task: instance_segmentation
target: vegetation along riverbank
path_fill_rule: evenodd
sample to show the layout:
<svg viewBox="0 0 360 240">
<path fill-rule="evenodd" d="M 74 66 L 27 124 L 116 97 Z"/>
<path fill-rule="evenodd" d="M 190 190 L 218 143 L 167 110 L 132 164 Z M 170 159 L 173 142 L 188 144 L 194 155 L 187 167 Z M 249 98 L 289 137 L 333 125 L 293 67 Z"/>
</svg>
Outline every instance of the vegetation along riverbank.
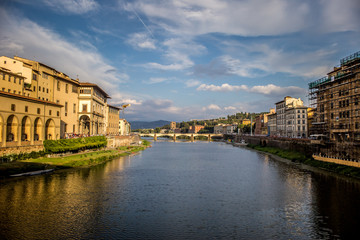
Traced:
<svg viewBox="0 0 360 240">
<path fill-rule="evenodd" d="M 0 177 L 5 178 L 16 174 L 48 169 L 55 169 L 55 170 L 67 168 L 86 167 L 94 166 L 119 157 L 134 154 L 145 149 L 150 146 L 150 142 L 143 140 L 141 144 L 132 146 L 126 146 L 109 149 L 105 149 L 103 138 L 98 138 L 96 142 L 94 139 L 80 139 L 75 141 L 82 142 L 75 147 L 74 141 L 66 141 L 62 140 L 57 143 L 54 140 L 50 145 L 51 147 L 42 152 L 36 152 L 28 154 L 22 154 L 10 156 L 6 156 L 11 159 L 11 161 L 0 163 Z M 89 145 L 84 144 L 88 141 Z M 63 148 L 59 146 L 63 144 Z"/>
<path fill-rule="evenodd" d="M 304 154 L 294 151 L 271 147 L 248 144 L 247 147 L 260 151 L 265 152 L 290 160 L 294 162 L 305 164 L 314 167 L 318 168 L 337 173 L 338 174 L 344 175 L 360 179 L 360 169 L 355 167 L 346 166 L 333 163 L 324 162 L 315 160 L 311 156 L 307 156 Z"/>
</svg>

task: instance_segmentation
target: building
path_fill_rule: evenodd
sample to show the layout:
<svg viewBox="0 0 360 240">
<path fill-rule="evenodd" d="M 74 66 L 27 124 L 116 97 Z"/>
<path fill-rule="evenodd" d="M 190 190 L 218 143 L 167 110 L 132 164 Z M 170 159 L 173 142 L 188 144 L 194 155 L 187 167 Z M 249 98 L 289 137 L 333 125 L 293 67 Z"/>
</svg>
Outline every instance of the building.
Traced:
<svg viewBox="0 0 360 240">
<path fill-rule="evenodd" d="M 34 145 L 38 144 L 47 139 L 60 139 L 60 112 L 63 105 L 26 96 L 24 96 L 24 87 L 25 79 L 23 76 L 14 73 L 8 69 L 0 68 L 1 83 L 0 100 L 0 137 L 1 147 L 14 147 Z"/>
<path fill-rule="evenodd" d="M 188 132 L 191 133 L 197 133 L 202 129 L 204 129 L 204 126 L 200 125 L 192 125 L 194 126 L 189 126 L 189 128 Z"/>
<path fill-rule="evenodd" d="M 119 119 L 119 134 L 123 136 L 126 135 L 130 135 L 131 131 L 131 124 L 124 119 Z"/>
<path fill-rule="evenodd" d="M 290 108 L 286 109 L 286 115 L 285 113 L 286 123 L 286 136 L 290 138 L 298 138 L 300 137 L 304 138 L 308 137 L 308 130 L 307 115 L 308 117 L 307 110 L 308 108 L 304 106 L 297 106 Z"/>
<path fill-rule="evenodd" d="M 217 134 L 231 134 L 236 133 L 236 131 L 238 127 L 238 125 L 236 124 L 219 124 L 215 126 L 214 127 L 214 133 Z"/>
<path fill-rule="evenodd" d="M 176 122 L 172 121 L 170 124 L 170 129 L 172 130 L 176 129 Z"/>
<path fill-rule="evenodd" d="M 106 132 L 106 123 L 105 114 L 107 103 L 107 99 L 110 98 L 108 94 L 99 87 L 98 85 L 90 83 L 80 83 L 79 94 L 79 126 L 80 134 L 91 135 L 104 135 Z"/>
<path fill-rule="evenodd" d="M 286 110 L 290 108 L 293 108 L 299 106 L 303 106 L 303 101 L 299 98 L 293 98 L 289 96 L 286 96 L 283 100 L 276 103 L 276 120 L 277 134 L 275 135 L 282 136 L 286 136 Z"/>
<path fill-rule="evenodd" d="M 0 65 L 10 69 L 11 71 L 20 73 L 24 78 L 24 90 L 23 95 L 45 101 L 53 102 L 65 106 L 60 113 L 61 120 L 60 133 L 61 138 L 65 137 L 69 134 L 78 133 L 78 117 L 77 113 L 79 80 L 72 79 L 65 74 L 51 67 L 39 62 L 15 56 L 13 59 L 3 56 L 0 59 Z"/>
<path fill-rule="evenodd" d="M 275 113 L 275 109 L 273 107 L 271 110 L 270 108 L 270 113 L 266 113 L 258 115 L 255 119 L 255 135 L 267 135 L 269 134 L 268 119 L 269 115 L 273 114 Z"/>
<path fill-rule="evenodd" d="M 270 113 L 268 116 L 268 135 L 271 136 L 276 136 L 277 134 L 277 124 L 276 126 L 277 119 L 277 115 L 275 111 L 274 113 Z"/>
<path fill-rule="evenodd" d="M 109 135 L 119 135 L 119 120 L 120 120 L 119 116 L 120 112 L 120 108 L 118 107 L 112 106 L 108 104 L 106 107 L 105 119 L 106 125 L 105 124 L 106 130 L 106 134 Z"/>
<path fill-rule="evenodd" d="M 340 60 L 340 66 L 336 67 L 324 77 L 313 82 L 309 83 L 309 100 L 311 105 L 314 109 L 314 118 L 310 134 L 318 136 L 320 135 L 335 142 L 360 142 L 360 67 L 360 51 L 359 51 Z"/>
</svg>

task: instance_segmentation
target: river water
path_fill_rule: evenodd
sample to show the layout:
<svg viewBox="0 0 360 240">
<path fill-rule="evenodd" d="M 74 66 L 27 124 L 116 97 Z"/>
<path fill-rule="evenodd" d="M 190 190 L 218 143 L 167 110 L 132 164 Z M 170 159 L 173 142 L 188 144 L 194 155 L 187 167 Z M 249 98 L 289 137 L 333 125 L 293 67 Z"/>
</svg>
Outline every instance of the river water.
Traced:
<svg viewBox="0 0 360 240">
<path fill-rule="evenodd" d="M 293 164 L 275 160 L 265 154 L 216 142 L 179 142 L 159 141 L 153 143 L 153 147 L 133 156 L 118 159 L 87 169 L 64 171 L 46 175 L 29 177 L 0 183 L 0 239 L 7 239 L 347 239 L 357 235 L 360 222 L 360 181 L 318 172 L 311 172 Z"/>
</svg>

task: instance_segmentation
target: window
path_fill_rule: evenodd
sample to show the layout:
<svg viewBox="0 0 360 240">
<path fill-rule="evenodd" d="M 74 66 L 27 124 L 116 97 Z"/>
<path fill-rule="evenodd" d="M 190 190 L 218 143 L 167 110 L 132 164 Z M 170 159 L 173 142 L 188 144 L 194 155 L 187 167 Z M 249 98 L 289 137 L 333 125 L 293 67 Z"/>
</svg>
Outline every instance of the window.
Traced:
<svg viewBox="0 0 360 240">
<path fill-rule="evenodd" d="M 36 87 L 34 85 L 33 90 L 34 91 L 36 91 Z"/>
<path fill-rule="evenodd" d="M 25 112 L 28 112 L 28 106 L 25 106 Z"/>
<path fill-rule="evenodd" d="M 75 133 L 75 123 L 73 126 L 73 133 Z"/>
<path fill-rule="evenodd" d="M 15 111 L 15 104 L 11 104 L 11 110 L 14 111 Z"/>
<path fill-rule="evenodd" d="M 77 93 L 78 92 L 78 88 L 74 85 L 72 85 L 72 91 L 73 93 Z"/>
<path fill-rule="evenodd" d="M 82 112 L 87 112 L 87 104 L 83 104 L 82 107 Z"/>
<path fill-rule="evenodd" d="M 2 73 L 3 77 L 3 80 L 5 80 L 5 75 L 6 77 L 5 73 Z"/>
<path fill-rule="evenodd" d="M 44 72 L 42 72 L 42 76 L 44 79 L 48 79 L 48 74 Z"/>
<path fill-rule="evenodd" d="M 43 92 L 45 92 L 45 88 L 43 86 Z"/>
<path fill-rule="evenodd" d="M 65 92 L 68 93 L 68 84 L 66 84 L 65 87 Z"/>
<path fill-rule="evenodd" d="M 65 113 L 69 112 L 68 111 L 68 102 L 65 102 Z"/>
<path fill-rule="evenodd" d="M 73 113 L 76 113 L 76 104 L 74 102 L 73 107 Z"/>
<path fill-rule="evenodd" d="M 14 75 L 14 83 L 16 83 L 16 77 Z"/>
<path fill-rule="evenodd" d="M 11 76 L 9 75 L 8 81 L 10 82 L 11 80 Z"/>
<path fill-rule="evenodd" d="M 298 124 L 300 124 L 300 120 L 298 120 Z"/>
<path fill-rule="evenodd" d="M 39 91 L 41 91 L 41 87 L 39 85 Z"/>
<path fill-rule="evenodd" d="M 40 114 L 41 112 L 40 108 L 37 108 L 37 114 Z"/>
<path fill-rule="evenodd" d="M 302 123 L 305 124 L 305 120 L 302 120 Z"/>
<path fill-rule="evenodd" d="M 57 112 L 57 116 L 61 115 L 60 114 L 58 110 Z"/>
<path fill-rule="evenodd" d="M 49 110 L 49 115 L 53 114 L 52 113 L 52 110 Z"/>
<path fill-rule="evenodd" d="M 57 84 L 57 90 L 60 91 L 60 81 L 58 79 Z"/>
<path fill-rule="evenodd" d="M 33 80 L 37 80 L 37 75 L 34 73 L 33 72 L 32 79 Z"/>
<path fill-rule="evenodd" d="M 305 126 L 304 127 L 303 125 L 302 130 L 305 131 Z"/>
<path fill-rule="evenodd" d="M 305 115 L 302 115 L 302 118 L 305 118 Z"/>
<path fill-rule="evenodd" d="M 49 93 L 49 89 L 47 87 L 46 92 Z"/>
<path fill-rule="evenodd" d="M 358 97 L 357 99 L 356 97 L 354 103 L 356 105 L 358 105 L 359 101 Z"/>
</svg>

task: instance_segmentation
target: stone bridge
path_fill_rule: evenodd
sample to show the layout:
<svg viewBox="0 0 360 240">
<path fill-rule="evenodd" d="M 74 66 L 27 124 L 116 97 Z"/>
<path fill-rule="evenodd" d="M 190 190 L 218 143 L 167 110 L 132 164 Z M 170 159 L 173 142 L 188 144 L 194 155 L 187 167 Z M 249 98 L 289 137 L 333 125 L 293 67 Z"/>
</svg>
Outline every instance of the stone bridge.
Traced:
<svg viewBox="0 0 360 240">
<path fill-rule="evenodd" d="M 206 138 L 210 141 L 212 137 L 223 137 L 223 134 L 216 134 L 210 133 L 212 134 L 206 133 L 207 134 L 193 133 L 145 133 L 141 133 L 140 136 L 143 137 L 153 137 L 154 141 L 156 141 L 158 137 L 169 137 L 173 139 L 175 141 L 178 136 L 189 136 L 192 143 L 195 139 L 195 137 L 201 136 L 208 137 Z"/>
</svg>

